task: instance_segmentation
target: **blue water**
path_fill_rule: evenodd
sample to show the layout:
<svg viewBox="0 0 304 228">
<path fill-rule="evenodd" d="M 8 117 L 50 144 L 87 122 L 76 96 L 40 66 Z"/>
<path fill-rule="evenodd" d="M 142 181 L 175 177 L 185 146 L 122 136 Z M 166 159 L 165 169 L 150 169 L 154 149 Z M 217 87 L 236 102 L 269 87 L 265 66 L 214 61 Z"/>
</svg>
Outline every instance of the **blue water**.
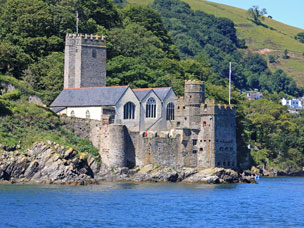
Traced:
<svg viewBox="0 0 304 228">
<path fill-rule="evenodd" d="M 258 184 L 226 185 L 170 184 L 147 183 L 143 184 L 123 183 L 105 183 L 100 185 L 88 186 L 26 185 L 0 185 L 0 227 L 41 227 L 45 228 L 52 227 L 145 227 L 151 228 L 156 227 L 304 227 L 304 178 L 262 178 Z"/>
</svg>

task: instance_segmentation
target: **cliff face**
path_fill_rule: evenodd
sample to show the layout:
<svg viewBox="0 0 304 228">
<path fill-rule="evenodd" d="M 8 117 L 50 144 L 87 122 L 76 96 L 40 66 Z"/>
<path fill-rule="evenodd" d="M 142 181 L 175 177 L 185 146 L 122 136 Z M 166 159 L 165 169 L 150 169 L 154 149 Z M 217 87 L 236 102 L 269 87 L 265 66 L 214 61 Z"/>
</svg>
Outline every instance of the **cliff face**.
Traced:
<svg viewBox="0 0 304 228">
<path fill-rule="evenodd" d="M 6 150 L 0 152 L 0 183 L 21 183 L 54 184 L 96 184 L 100 181 L 130 181 L 139 182 L 143 181 L 164 182 L 211 183 L 209 184 L 225 183 L 251 183 L 250 179 L 244 178 L 236 172 L 232 170 L 219 169 L 211 169 L 200 171 L 191 168 L 183 169 L 177 169 L 170 167 L 150 164 L 141 169 L 137 168 L 132 169 L 124 168 L 113 168 L 109 169 L 95 160 L 89 155 L 83 154 L 79 154 L 71 148 L 67 149 L 53 142 L 45 143 L 37 143 L 31 148 L 24 152 L 8 151 L 12 148 L 5 148 Z"/>
<path fill-rule="evenodd" d="M 38 143 L 23 153 L 19 152 L 12 152 L 4 151 L 0 152 L 0 180 L 4 180 L 13 182 L 23 182 L 56 183 L 83 183 L 87 181 L 93 180 L 94 176 L 93 172 L 88 163 L 87 159 L 79 157 L 77 153 L 71 149 L 66 150 L 57 144 L 49 142 L 47 145 L 43 143 Z"/>
</svg>

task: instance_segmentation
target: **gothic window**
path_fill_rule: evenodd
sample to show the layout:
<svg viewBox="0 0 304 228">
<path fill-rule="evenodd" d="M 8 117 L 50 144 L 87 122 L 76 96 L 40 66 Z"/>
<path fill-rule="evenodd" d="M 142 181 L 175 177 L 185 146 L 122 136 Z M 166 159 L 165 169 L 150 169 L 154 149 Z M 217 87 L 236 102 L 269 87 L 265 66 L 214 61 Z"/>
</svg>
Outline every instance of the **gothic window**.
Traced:
<svg viewBox="0 0 304 228">
<path fill-rule="evenodd" d="M 206 127 L 206 121 L 203 121 L 203 127 Z"/>
<path fill-rule="evenodd" d="M 174 118 L 174 105 L 172 102 L 167 105 L 166 119 L 169 120 L 174 120 L 175 116 Z"/>
<path fill-rule="evenodd" d="M 135 105 L 131 102 L 129 102 L 125 104 L 124 107 L 124 119 L 134 119 L 135 117 Z"/>
<path fill-rule="evenodd" d="M 156 118 L 156 102 L 154 98 L 150 97 L 147 102 L 146 105 L 146 118 Z"/>
<path fill-rule="evenodd" d="M 92 57 L 95 58 L 96 58 L 96 50 L 94 48 L 92 51 Z"/>
<path fill-rule="evenodd" d="M 73 109 L 70 114 L 72 116 L 70 117 L 75 117 L 75 113 Z"/>
<path fill-rule="evenodd" d="M 90 114 L 89 110 L 86 110 L 86 118 L 89 119 L 90 119 Z"/>
</svg>

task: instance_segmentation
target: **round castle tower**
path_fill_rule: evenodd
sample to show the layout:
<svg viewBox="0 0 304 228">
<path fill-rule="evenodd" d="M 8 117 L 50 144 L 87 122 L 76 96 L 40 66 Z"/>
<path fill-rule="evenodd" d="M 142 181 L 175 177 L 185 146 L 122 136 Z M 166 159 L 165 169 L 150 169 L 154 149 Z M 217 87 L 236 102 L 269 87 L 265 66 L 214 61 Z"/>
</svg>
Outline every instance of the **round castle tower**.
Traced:
<svg viewBox="0 0 304 228">
<path fill-rule="evenodd" d="M 190 81 L 185 81 L 184 100 L 187 104 L 192 105 L 196 104 L 200 104 L 204 103 L 205 99 L 205 86 L 203 82 L 199 81 L 192 81 L 188 80 Z"/>
<path fill-rule="evenodd" d="M 103 143 L 100 147 L 100 153 L 103 165 L 104 164 L 110 168 L 127 167 L 127 151 L 128 147 L 126 138 L 128 133 L 126 127 L 123 125 L 108 125 L 104 127 L 103 132 L 101 136 L 101 143 Z"/>
</svg>

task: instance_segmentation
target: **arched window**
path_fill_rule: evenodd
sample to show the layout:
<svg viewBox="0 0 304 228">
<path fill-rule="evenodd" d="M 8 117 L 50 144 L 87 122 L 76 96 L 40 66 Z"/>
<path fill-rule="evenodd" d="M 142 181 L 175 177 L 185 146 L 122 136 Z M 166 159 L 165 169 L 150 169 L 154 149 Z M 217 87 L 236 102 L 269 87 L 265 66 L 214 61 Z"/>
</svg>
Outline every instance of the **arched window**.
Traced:
<svg viewBox="0 0 304 228">
<path fill-rule="evenodd" d="M 124 119 L 134 119 L 135 117 L 135 105 L 131 102 L 129 102 L 125 104 L 124 107 Z"/>
<path fill-rule="evenodd" d="M 86 112 L 86 118 L 89 119 L 90 119 L 90 113 L 88 109 Z"/>
<path fill-rule="evenodd" d="M 92 57 L 95 58 L 96 58 L 96 50 L 94 48 L 92 51 Z"/>
<path fill-rule="evenodd" d="M 174 120 L 174 105 L 172 102 L 167 105 L 166 119 L 169 120 Z"/>
<path fill-rule="evenodd" d="M 154 98 L 150 97 L 147 102 L 146 105 L 146 118 L 156 118 L 156 102 Z"/>
<path fill-rule="evenodd" d="M 71 117 L 75 117 L 75 113 L 73 109 L 70 114 Z"/>
</svg>

